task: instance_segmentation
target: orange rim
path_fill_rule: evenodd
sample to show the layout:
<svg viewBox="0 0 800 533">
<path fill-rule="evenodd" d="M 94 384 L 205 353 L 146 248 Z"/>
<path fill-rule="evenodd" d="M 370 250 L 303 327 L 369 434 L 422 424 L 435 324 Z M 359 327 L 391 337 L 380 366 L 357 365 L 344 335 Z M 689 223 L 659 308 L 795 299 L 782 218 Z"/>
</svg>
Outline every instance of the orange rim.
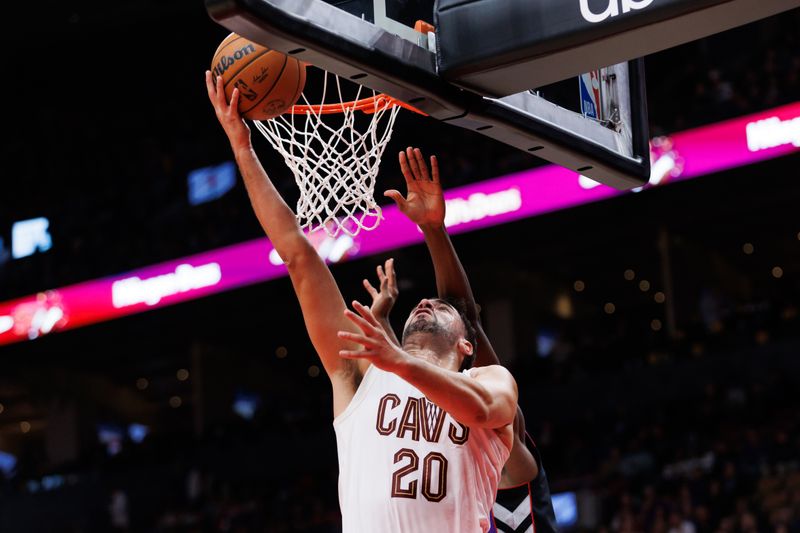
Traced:
<svg viewBox="0 0 800 533">
<path fill-rule="evenodd" d="M 394 106 L 398 106 L 427 117 L 426 113 L 402 101 L 384 94 L 380 94 L 375 96 L 354 101 L 330 104 L 308 105 L 295 105 L 288 110 L 285 114 L 298 114 L 303 115 L 308 113 L 317 114 L 331 114 L 342 113 L 348 110 L 356 110 L 367 114 L 371 114 L 386 107 Z"/>
</svg>

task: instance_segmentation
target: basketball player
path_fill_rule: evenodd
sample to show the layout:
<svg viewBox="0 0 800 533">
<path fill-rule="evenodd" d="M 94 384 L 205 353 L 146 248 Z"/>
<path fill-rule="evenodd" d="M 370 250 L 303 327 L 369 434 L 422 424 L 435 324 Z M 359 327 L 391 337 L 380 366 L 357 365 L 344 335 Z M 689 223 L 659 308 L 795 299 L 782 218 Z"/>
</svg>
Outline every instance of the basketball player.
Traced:
<svg viewBox="0 0 800 533">
<path fill-rule="evenodd" d="M 507 370 L 498 365 L 460 372 L 463 361 L 472 355 L 475 344 L 469 320 L 441 299 L 423 299 L 409 315 L 399 347 L 389 338 L 368 307 L 353 301 L 354 312 L 348 309 L 329 270 L 299 228 L 295 216 L 270 181 L 252 147 L 249 128 L 239 115 L 237 89 L 227 103 L 221 78 L 214 81 L 209 71 L 205 72 L 208 95 L 233 150 L 257 219 L 286 265 L 301 308 L 309 336 L 332 383 L 334 418 L 340 469 L 339 495 L 345 533 L 488 532 L 491 526 L 491 509 L 504 465 L 513 445 L 513 425 L 517 401 L 517 385 Z"/>
<path fill-rule="evenodd" d="M 400 166 L 406 181 L 407 193 L 405 197 L 397 190 L 386 191 L 385 195 L 393 199 L 404 214 L 421 229 L 433 261 L 439 297 L 460 299 L 465 303 L 467 317 L 477 329 L 476 366 L 499 365 L 499 361 L 481 325 L 479 314 L 468 279 L 445 228 L 445 208 L 436 156 L 432 157 L 430 171 L 419 149 L 409 148 L 399 154 Z M 525 430 L 525 421 L 518 407 L 514 425 L 514 440 L 512 452 L 504 467 L 496 502 L 493 511 L 495 531 L 517 533 L 527 532 L 548 533 L 556 531 L 556 523 L 547 478 L 534 442 Z M 388 317 L 397 295 L 393 260 L 388 260 L 384 268 L 378 267 L 380 292 L 364 279 L 364 284 L 373 299 L 373 312 L 388 332 L 392 329 Z"/>
</svg>

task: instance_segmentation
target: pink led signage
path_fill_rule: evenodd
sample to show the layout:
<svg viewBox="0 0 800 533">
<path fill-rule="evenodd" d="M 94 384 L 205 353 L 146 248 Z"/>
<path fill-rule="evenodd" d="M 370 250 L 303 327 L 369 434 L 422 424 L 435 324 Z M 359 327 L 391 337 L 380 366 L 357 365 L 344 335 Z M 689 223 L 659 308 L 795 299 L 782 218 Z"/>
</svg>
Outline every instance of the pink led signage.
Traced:
<svg viewBox="0 0 800 533">
<path fill-rule="evenodd" d="M 287 275 L 284 267 L 266 237 L 130 272 L 47 291 L 0 304 L 0 345 L 37 338 L 48 333 L 75 328 L 201 297 Z M 653 173 L 649 186 L 659 186 L 777 157 L 800 150 L 800 102 L 769 111 L 652 140 Z M 452 233 L 467 232 L 599 200 L 624 193 L 596 183 L 560 167 L 548 166 L 478 183 L 447 191 L 448 225 Z M 362 257 L 421 242 L 423 236 L 393 205 L 384 209 L 384 219 L 377 231 L 360 233 L 356 238 L 341 236 L 334 239 L 320 231 L 310 238 L 320 254 L 330 262 Z"/>
</svg>

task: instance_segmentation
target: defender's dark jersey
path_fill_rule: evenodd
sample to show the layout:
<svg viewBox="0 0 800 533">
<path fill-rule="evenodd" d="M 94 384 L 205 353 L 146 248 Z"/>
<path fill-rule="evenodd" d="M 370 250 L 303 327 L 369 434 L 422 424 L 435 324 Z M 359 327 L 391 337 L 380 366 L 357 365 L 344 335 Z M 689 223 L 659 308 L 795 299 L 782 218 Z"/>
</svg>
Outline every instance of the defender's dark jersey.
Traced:
<svg viewBox="0 0 800 533">
<path fill-rule="evenodd" d="M 537 463 L 539 471 L 537 477 L 528 483 L 511 488 L 498 490 L 492 514 L 492 524 L 489 533 L 554 533 L 558 531 L 546 474 L 538 451 L 532 438 L 526 432 L 526 443 Z"/>
</svg>

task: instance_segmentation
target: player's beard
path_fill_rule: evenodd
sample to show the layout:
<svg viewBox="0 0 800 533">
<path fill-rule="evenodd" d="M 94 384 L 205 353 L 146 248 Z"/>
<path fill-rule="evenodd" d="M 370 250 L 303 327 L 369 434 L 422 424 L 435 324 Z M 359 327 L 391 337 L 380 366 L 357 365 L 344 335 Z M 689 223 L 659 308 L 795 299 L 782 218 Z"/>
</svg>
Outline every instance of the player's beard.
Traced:
<svg viewBox="0 0 800 533">
<path fill-rule="evenodd" d="M 455 335 L 450 331 L 434 320 L 422 320 L 418 319 L 411 322 L 404 330 L 402 339 L 404 344 L 409 335 L 417 333 L 424 333 L 443 338 L 449 343 L 453 343 L 457 340 Z"/>
</svg>

